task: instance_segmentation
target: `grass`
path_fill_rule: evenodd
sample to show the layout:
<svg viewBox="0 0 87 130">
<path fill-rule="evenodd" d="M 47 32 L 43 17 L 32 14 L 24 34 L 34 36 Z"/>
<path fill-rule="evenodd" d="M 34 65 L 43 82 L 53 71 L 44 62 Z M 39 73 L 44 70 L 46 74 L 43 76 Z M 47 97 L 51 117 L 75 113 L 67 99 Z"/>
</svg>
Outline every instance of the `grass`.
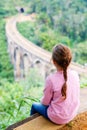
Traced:
<svg viewBox="0 0 87 130">
<path fill-rule="evenodd" d="M 6 79 L 4 79 L 0 80 L 0 130 L 4 130 L 10 125 L 18 121 L 25 119 L 27 117 L 29 117 L 30 111 L 31 106 L 33 102 L 39 102 L 41 97 L 42 97 L 43 83 L 41 83 L 42 81 L 38 79 L 42 79 L 40 78 L 42 77 L 38 78 L 40 77 L 36 75 L 36 77 L 34 77 L 38 80 L 35 82 L 34 83 L 34 79 L 31 75 L 30 77 L 32 77 L 32 79 L 30 78 L 25 79 L 24 81 L 20 81 L 19 83 L 13 82 L 15 83 L 11 83 Z M 31 85 L 32 83 L 32 87 Z"/>
<path fill-rule="evenodd" d="M 0 90 L 0 95 L 1 93 L 0 100 L 1 100 L 0 105 L 0 130 L 3 130 L 8 126 L 18 121 L 22 120 L 27 117 L 29 117 L 30 109 L 33 102 L 36 102 L 40 100 L 41 90 L 43 88 L 34 87 L 36 88 L 31 88 L 31 89 L 27 91 L 27 96 L 25 93 L 24 89 L 19 84 L 15 83 L 13 84 L 9 84 L 9 88 L 7 85 L 7 91 L 5 88 L 1 89 Z M 32 95 L 31 93 L 32 91 Z M 35 93 L 36 91 L 36 95 Z"/>
</svg>

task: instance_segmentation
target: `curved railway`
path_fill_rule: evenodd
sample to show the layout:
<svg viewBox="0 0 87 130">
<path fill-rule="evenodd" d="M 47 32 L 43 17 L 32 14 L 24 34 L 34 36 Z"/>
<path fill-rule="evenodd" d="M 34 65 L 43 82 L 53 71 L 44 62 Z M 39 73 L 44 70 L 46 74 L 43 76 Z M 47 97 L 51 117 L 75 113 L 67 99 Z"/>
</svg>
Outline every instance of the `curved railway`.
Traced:
<svg viewBox="0 0 87 130">
<path fill-rule="evenodd" d="M 32 55 L 35 55 L 44 61 L 50 64 L 51 54 L 51 53 L 37 46 L 30 41 L 23 37 L 18 31 L 16 26 L 17 22 L 20 22 L 24 21 L 29 20 L 33 21 L 34 19 L 33 15 L 23 16 L 25 15 L 17 15 L 9 19 L 6 25 L 6 34 L 8 41 L 9 39 L 15 43 L 13 44 L 16 44 L 27 51 L 28 52 L 32 53 Z M 79 64 L 72 62 L 71 66 L 70 67 L 78 72 L 78 73 L 83 74 L 87 74 L 87 68 L 86 68 L 83 66 Z"/>
</svg>

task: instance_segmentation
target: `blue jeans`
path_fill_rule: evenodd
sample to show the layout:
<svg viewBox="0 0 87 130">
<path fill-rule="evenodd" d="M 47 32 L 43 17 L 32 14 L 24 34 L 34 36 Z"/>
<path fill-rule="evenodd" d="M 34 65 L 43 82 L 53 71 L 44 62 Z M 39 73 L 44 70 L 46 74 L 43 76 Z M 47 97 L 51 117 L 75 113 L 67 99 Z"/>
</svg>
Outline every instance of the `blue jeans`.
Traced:
<svg viewBox="0 0 87 130">
<path fill-rule="evenodd" d="M 46 106 L 40 103 L 33 103 L 31 108 L 30 115 L 32 115 L 36 113 L 38 113 L 48 119 L 49 119 L 47 114 L 47 110 L 49 106 Z"/>
</svg>

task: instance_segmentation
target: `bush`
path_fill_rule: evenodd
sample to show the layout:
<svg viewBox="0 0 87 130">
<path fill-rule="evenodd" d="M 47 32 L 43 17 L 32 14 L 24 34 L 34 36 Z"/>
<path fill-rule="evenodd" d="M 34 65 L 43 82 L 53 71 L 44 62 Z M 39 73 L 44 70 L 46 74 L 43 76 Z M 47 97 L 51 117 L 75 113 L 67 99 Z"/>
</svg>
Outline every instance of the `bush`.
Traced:
<svg viewBox="0 0 87 130">
<path fill-rule="evenodd" d="M 5 34 L 5 21 L 3 20 L 1 20 L 0 25 L 0 31 L 1 29 L 0 34 L 0 78 L 6 78 L 10 81 L 13 81 L 14 76 L 13 71 L 13 67 L 11 63 L 10 62 L 9 54 L 7 52 L 7 46 Z"/>
<path fill-rule="evenodd" d="M 15 81 L 12 85 L 7 79 L 1 79 L 0 82 L 0 130 L 3 130 L 8 126 L 18 121 L 22 120 L 27 117 L 29 117 L 30 109 L 33 102 L 41 101 L 40 100 L 40 99 L 42 95 L 43 86 L 42 88 L 43 83 L 41 79 L 41 77 L 37 76 L 37 75 L 33 69 L 30 75 L 31 75 L 31 76 L 23 81 L 20 81 L 20 83 L 15 83 Z"/>
<path fill-rule="evenodd" d="M 74 51 L 73 50 L 74 54 L 74 61 L 84 65 L 86 62 L 87 64 L 87 49 L 86 45 L 87 47 L 87 42 L 85 42 L 77 44 L 75 48 L 73 49 Z"/>
</svg>

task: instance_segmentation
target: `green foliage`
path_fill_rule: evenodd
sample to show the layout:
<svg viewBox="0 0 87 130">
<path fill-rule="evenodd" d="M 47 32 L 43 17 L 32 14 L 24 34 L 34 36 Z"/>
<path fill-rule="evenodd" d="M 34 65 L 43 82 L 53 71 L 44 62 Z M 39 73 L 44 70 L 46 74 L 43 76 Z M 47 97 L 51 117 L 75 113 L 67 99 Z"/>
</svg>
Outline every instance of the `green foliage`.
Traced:
<svg viewBox="0 0 87 130">
<path fill-rule="evenodd" d="M 0 17 L 3 17 L 1 18 L 6 17 L 16 14 L 17 11 L 16 10 L 14 6 L 14 5 L 13 1 L 9 0 L 8 1 L 6 0 L 2 0 L 4 1 L 0 1 Z"/>
<path fill-rule="evenodd" d="M 51 21 L 49 16 L 45 13 L 41 12 L 37 17 L 37 22 L 40 22 L 40 26 L 41 24 L 45 24 L 46 26 L 50 26 L 51 25 Z"/>
<path fill-rule="evenodd" d="M 59 1 L 61 0 L 56 0 L 52 1 L 48 0 L 42 1 L 38 0 L 37 2 L 34 0 L 31 2 L 31 6 L 33 9 L 32 11 L 37 13 L 39 14 L 38 25 L 40 25 L 41 28 L 41 23 L 46 25 L 47 23 L 49 28 L 50 27 L 54 30 L 58 32 L 60 34 L 67 37 L 72 40 L 73 38 L 73 45 L 75 41 L 77 43 L 83 41 L 87 39 L 87 29 L 86 31 L 87 25 L 87 14 L 86 1 L 79 0 L 75 1 L 77 0 L 70 1 L 64 0 Z"/>
<path fill-rule="evenodd" d="M 10 83 L 5 79 L 0 80 L 0 130 L 3 130 L 8 126 L 16 122 L 26 118 L 27 117 L 29 117 L 30 111 L 31 106 L 33 102 L 38 102 L 36 101 L 40 102 L 39 101 L 42 96 L 42 92 L 43 88 L 42 86 L 43 84 L 41 78 L 41 76 L 40 78 L 35 72 L 37 71 L 33 70 L 35 71 L 32 70 L 30 73 L 31 76 L 24 80 L 20 81 L 20 83 L 15 83 L 15 82 L 12 84 Z M 34 75 L 36 74 L 36 76 Z"/>
<path fill-rule="evenodd" d="M 82 88 L 87 87 L 87 76 L 83 76 L 85 75 L 81 76 L 80 81 L 80 87 Z"/>
<path fill-rule="evenodd" d="M 50 51 L 51 51 L 53 46 L 58 43 L 63 43 L 69 46 L 72 46 L 71 41 L 68 37 L 60 35 L 56 32 L 53 30 L 49 28 L 47 27 L 49 26 L 45 26 L 43 25 L 40 29 L 38 25 L 39 24 L 37 24 L 30 22 L 21 22 L 23 23 L 18 23 L 17 26 L 18 29 L 21 34 L 29 40 L 36 44 L 37 45 L 38 45 L 44 48 L 45 49 L 49 50 Z"/>
<path fill-rule="evenodd" d="M 27 22 L 21 22 L 23 23 L 18 23 L 17 26 L 18 29 L 21 34 L 25 37 L 32 42 L 36 44 L 38 44 L 37 41 L 37 39 L 35 35 L 35 23 Z"/>
<path fill-rule="evenodd" d="M 74 60 L 76 63 L 78 58 L 78 63 L 83 64 L 87 63 L 87 40 L 86 42 L 80 43 L 77 45 L 76 46 L 74 49 Z"/>
<path fill-rule="evenodd" d="M 0 34 L 0 80 L 2 78 L 6 78 L 10 81 L 14 80 L 13 79 L 13 68 L 11 64 L 10 63 L 9 55 L 8 55 L 7 51 L 7 47 L 5 33 L 5 21 L 3 20 L 1 20 L 0 25 L 0 31 L 1 29 Z"/>
<path fill-rule="evenodd" d="M 26 38 L 28 33 L 28 39 L 38 45 L 50 51 L 55 44 L 62 43 L 67 45 L 74 50 L 73 48 L 76 48 L 74 52 L 73 50 L 73 54 L 75 51 L 74 60 L 77 62 L 83 64 L 87 62 L 86 53 L 86 48 L 84 52 L 84 45 L 79 45 L 79 43 L 80 43 L 84 44 L 87 39 L 87 17 L 87 7 L 86 9 L 87 4 L 86 1 L 78 0 L 69 1 L 65 0 L 56 0 L 52 1 L 48 0 L 43 1 L 39 0 L 32 0 L 31 2 L 30 0 L 29 10 L 31 10 L 31 12 L 35 12 L 37 15 L 37 19 L 35 25 L 31 26 L 31 27 L 29 27 L 27 22 L 26 24 L 26 28 L 27 28 L 30 30 L 25 29 L 24 31 L 27 33 L 23 34 L 22 30 L 21 32 Z M 23 22 L 20 26 L 19 24 L 19 30 L 23 28 Z M 31 36 L 32 32 L 33 29 L 33 36 L 32 34 Z M 82 47 L 82 51 L 81 49 L 78 49 Z M 32 29 L 31 31 L 31 28 L 32 27 Z M 80 53 L 81 51 L 81 55 Z M 83 53 L 85 54 L 82 54 Z"/>
</svg>

